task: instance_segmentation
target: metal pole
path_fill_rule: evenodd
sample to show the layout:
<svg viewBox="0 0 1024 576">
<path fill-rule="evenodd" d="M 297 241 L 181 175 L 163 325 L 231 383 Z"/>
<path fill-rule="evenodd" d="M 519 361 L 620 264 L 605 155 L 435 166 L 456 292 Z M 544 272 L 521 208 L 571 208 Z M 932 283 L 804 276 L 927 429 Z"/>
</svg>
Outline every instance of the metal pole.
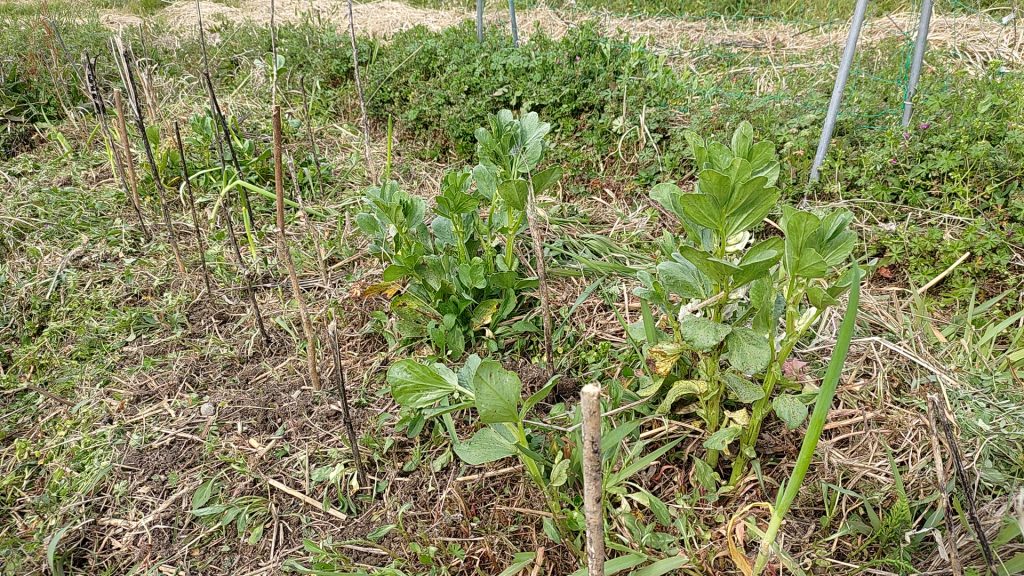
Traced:
<svg viewBox="0 0 1024 576">
<path fill-rule="evenodd" d="M 509 10 L 511 26 L 511 30 L 513 39 L 513 45 L 518 48 L 519 44 L 518 29 L 515 8 L 515 0 L 509 0 Z"/>
<path fill-rule="evenodd" d="M 867 6 L 869 0 L 857 0 L 855 11 L 852 19 L 851 26 L 835 83 L 822 132 L 810 174 L 810 182 L 816 182 L 819 178 L 819 171 L 827 151 L 831 139 L 846 83 L 848 79 Z"/>
<path fill-rule="evenodd" d="M 916 86 L 919 80 L 928 37 L 933 4 L 933 0 L 922 0 L 921 11 L 917 38 L 905 97 L 902 121 L 902 126 L 905 127 L 909 125 L 912 113 L 912 100 L 916 90 Z"/>
<path fill-rule="evenodd" d="M 477 36 L 478 42 L 483 42 L 483 22 L 484 4 L 484 0 L 477 0 L 476 5 L 476 26 Z"/>
</svg>

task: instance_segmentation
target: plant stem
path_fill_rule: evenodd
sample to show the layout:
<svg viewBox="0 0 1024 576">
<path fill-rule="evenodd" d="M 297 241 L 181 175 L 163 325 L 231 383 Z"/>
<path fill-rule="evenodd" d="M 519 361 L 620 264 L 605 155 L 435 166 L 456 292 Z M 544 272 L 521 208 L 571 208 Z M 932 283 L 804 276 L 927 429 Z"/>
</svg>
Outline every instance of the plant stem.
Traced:
<svg viewBox="0 0 1024 576">
<path fill-rule="evenodd" d="M 858 309 L 860 282 L 860 270 L 855 262 L 851 270 L 852 278 L 851 290 L 847 308 L 842 321 L 835 347 L 820 389 L 794 469 L 785 486 L 785 490 L 777 505 L 773 511 L 769 525 L 761 544 L 752 572 L 753 576 L 759 576 L 766 566 L 771 550 L 787 512 L 798 494 L 810 464 L 827 419 L 853 335 Z"/>
<path fill-rule="evenodd" d="M 363 465 L 359 448 L 358 440 L 350 414 L 347 395 L 346 381 L 337 339 L 337 320 L 332 320 L 328 327 L 328 335 L 335 367 L 335 378 L 337 382 L 342 413 L 357 472 L 357 477 L 361 486 L 368 486 L 367 477 Z"/>
<path fill-rule="evenodd" d="M 142 210 L 142 204 L 138 192 L 138 180 L 125 121 L 125 114 L 120 90 L 114 90 L 114 101 L 117 118 L 116 125 L 122 151 L 124 155 L 122 174 L 127 173 L 127 183 L 130 190 L 130 199 L 138 218 L 143 232 L 147 239 L 151 239 L 152 235 L 145 222 Z M 115 156 L 118 156 L 115 149 Z"/>
<path fill-rule="evenodd" d="M 151 170 L 157 194 L 161 207 L 165 227 L 168 233 L 171 246 L 178 270 L 183 277 L 187 274 L 178 246 L 177 237 L 173 227 L 168 206 L 165 198 L 166 194 L 152 150 L 146 130 L 145 121 L 141 108 L 135 83 L 133 63 L 129 53 L 126 49 L 121 52 L 122 62 L 127 80 L 130 100 L 136 113 L 136 123 L 144 146 L 144 150 Z"/>
<path fill-rule="evenodd" d="M 306 342 L 307 365 L 313 389 L 320 390 L 321 383 L 317 368 L 316 349 L 316 341 L 297 275 L 287 244 L 284 211 L 282 131 L 280 106 L 275 106 L 272 117 L 273 131 L 273 144 L 276 202 L 276 211 L 278 230 L 278 245 L 279 257 L 286 265 L 291 283 L 293 294 L 298 303 L 301 321 Z"/>
<path fill-rule="evenodd" d="M 191 185 L 187 162 L 180 132 L 179 124 L 175 120 L 174 125 L 176 143 L 179 153 L 182 169 L 182 173 L 184 184 L 186 190 L 197 241 L 201 258 L 201 264 L 204 281 L 208 295 L 212 294 L 212 289 L 206 259 L 206 247 L 199 224 L 199 220 L 195 205 L 194 195 Z"/>
</svg>

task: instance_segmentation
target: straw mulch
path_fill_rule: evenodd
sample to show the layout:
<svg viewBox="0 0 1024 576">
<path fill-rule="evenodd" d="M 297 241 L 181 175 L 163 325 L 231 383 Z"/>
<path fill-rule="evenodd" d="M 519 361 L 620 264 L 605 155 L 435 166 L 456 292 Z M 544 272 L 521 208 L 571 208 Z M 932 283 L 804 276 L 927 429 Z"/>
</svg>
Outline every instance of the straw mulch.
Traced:
<svg viewBox="0 0 1024 576">
<path fill-rule="evenodd" d="M 569 12 L 540 7 L 520 10 L 517 15 L 520 30 L 524 38 L 537 31 L 558 38 L 584 22 L 593 21 L 607 34 L 624 34 L 634 39 L 646 38 L 652 47 L 668 51 L 718 45 L 740 50 L 765 52 L 774 55 L 799 54 L 841 47 L 848 31 L 847 22 L 808 27 L 806 23 L 767 22 L 653 17 L 637 18 L 592 12 Z M 1024 62 L 1024 37 L 1011 22 L 1005 24 L 984 14 L 970 15 L 934 14 L 929 37 L 930 47 L 952 52 L 978 69 L 995 59 L 1013 65 Z M 354 5 L 355 25 L 359 33 L 385 38 L 418 25 L 437 32 L 474 17 L 471 12 L 415 8 L 399 2 L 385 0 Z M 297 21 L 310 15 L 343 26 L 348 24 L 347 3 L 334 0 L 277 0 L 275 18 L 279 22 Z M 864 22 L 859 46 L 864 47 L 895 39 L 912 40 L 916 32 L 917 14 L 907 12 L 891 14 Z M 247 0 L 239 8 L 213 2 L 199 2 L 207 27 L 215 27 L 220 21 L 270 23 L 270 4 L 263 0 Z M 196 2 L 183 0 L 164 9 L 160 15 L 172 29 L 183 31 L 195 30 L 197 23 Z M 507 13 L 497 9 L 487 14 L 488 26 L 507 26 Z M 122 22 L 109 13 L 103 16 L 114 27 L 123 26 Z"/>
</svg>

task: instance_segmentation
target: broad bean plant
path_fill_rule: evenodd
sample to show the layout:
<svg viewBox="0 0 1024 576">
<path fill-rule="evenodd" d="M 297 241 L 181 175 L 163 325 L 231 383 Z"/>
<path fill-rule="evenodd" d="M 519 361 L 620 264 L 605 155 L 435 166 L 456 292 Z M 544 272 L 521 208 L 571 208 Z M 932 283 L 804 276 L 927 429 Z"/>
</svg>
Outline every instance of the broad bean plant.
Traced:
<svg viewBox="0 0 1024 576">
<path fill-rule="evenodd" d="M 383 281 L 373 291 L 392 294 L 402 292 L 391 301 L 391 311 L 396 319 L 396 331 L 405 340 L 427 340 L 438 356 L 457 360 L 480 336 L 497 337 L 533 330 L 521 324 L 502 325 L 523 303 L 522 292 L 536 288 L 537 279 L 522 275 L 516 247 L 520 236 L 526 227 L 526 203 L 531 194 L 539 194 L 559 180 L 562 171 L 556 167 L 538 171 L 550 125 L 540 122 L 535 112 L 517 118 L 506 109 L 491 117 L 488 127 L 476 131 L 478 165 L 446 174 L 434 207 L 428 210 L 426 201 L 401 190 L 393 180 L 366 192 L 363 212 L 355 217 L 359 229 L 371 239 L 370 251 L 384 261 Z"/>
<path fill-rule="evenodd" d="M 857 237 L 848 229 L 853 215 L 842 209 L 820 215 L 782 205 L 780 221 L 758 240 L 752 232 L 778 207 L 780 193 L 775 186 L 780 170 L 773 143 L 754 141 L 753 128 L 745 122 L 736 129 L 729 146 L 686 133 L 698 171 L 695 191 L 687 193 L 671 182 L 653 187 L 650 196 L 676 218 L 683 234 L 666 233 L 660 243 L 662 258 L 653 270 L 640 272 L 638 294 L 643 300 L 643 319 L 634 334 L 643 341 L 648 371 L 639 394 L 660 399 L 659 412 L 696 413 L 706 425 L 705 458 L 697 461 L 699 475 L 709 486 L 717 483 L 715 469 L 723 452 L 734 456 L 730 484 L 741 479 L 751 458 L 756 457 L 755 446 L 764 420 L 773 412 L 791 429 L 801 425 L 808 410 L 798 391 L 787 384 L 782 369 L 799 340 L 851 285 L 846 270 Z"/>
</svg>

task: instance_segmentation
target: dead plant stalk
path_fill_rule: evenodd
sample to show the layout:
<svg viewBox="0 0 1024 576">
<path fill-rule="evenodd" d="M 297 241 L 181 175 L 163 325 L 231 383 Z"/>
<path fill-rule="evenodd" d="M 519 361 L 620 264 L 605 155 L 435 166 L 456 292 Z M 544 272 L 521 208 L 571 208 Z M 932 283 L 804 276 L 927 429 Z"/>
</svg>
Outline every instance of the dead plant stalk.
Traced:
<svg viewBox="0 0 1024 576">
<path fill-rule="evenodd" d="M 171 220 L 169 208 L 166 201 L 166 191 L 163 185 L 148 136 L 136 86 L 134 66 L 130 52 L 122 47 L 119 37 L 117 43 L 120 50 L 121 64 L 123 68 L 129 94 L 129 99 L 135 111 L 137 127 L 141 137 L 154 182 L 155 187 L 160 204 L 163 218 L 179 273 L 184 277 L 186 274 L 186 269 L 178 247 L 177 236 Z"/>
<path fill-rule="evenodd" d="M 117 120 L 115 125 L 117 130 L 123 157 L 124 166 L 127 176 L 127 181 L 130 188 L 130 199 L 140 220 L 140 224 L 144 234 L 149 239 L 153 238 L 143 217 L 141 200 L 138 194 L 138 180 L 125 121 L 125 113 L 120 90 L 114 90 L 113 96 Z"/>
<path fill-rule="evenodd" d="M 190 180 L 190 176 L 187 164 L 187 160 L 180 133 L 179 123 L 175 121 L 174 126 L 177 149 L 178 149 L 181 163 L 183 181 L 186 192 L 198 246 L 200 253 L 200 258 L 203 276 L 207 294 L 212 294 L 212 288 L 206 260 L 206 246 L 199 223 L 199 220 L 195 204 L 194 196 Z"/>
<path fill-rule="evenodd" d="M 317 368 L 316 351 L 316 341 L 309 315 L 302 294 L 297 274 L 287 245 L 284 207 L 282 134 L 280 106 L 275 106 L 272 119 L 273 125 L 273 144 L 275 183 L 277 223 L 278 229 L 278 246 L 279 258 L 286 264 L 294 296 L 298 303 L 301 321 L 306 342 L 307 365 L 312 384 L 313 390 L 321 390 L 321 383 Z"/>
<path fill-rule="evenodd" d="M 367 478 L 361 457 L 358 440 L 350 413 L 348 402 L 346 380 L 337 339 L 337 320 L 332 320 L 327 328 L 335 369 L 335 378 L 337 382 L 340 402 L 344 422 L 357 472 L 357 476 L 361 486 L 368 486 Z"/>
<path fill-rule="evenodd" d="M 360 107 L 363 136 L 364 160 L 371 180 L 376 181 L 376 174 L 374 170 L 370 152 L 369 137 L 370 139 L 368 120 L 364 95 L 359 71 L 358 52 L 355 30 L 353 4 L 352 0 L 348 0 L 349 27 L 352 55 L 354 76 Z"/>
</svg>

